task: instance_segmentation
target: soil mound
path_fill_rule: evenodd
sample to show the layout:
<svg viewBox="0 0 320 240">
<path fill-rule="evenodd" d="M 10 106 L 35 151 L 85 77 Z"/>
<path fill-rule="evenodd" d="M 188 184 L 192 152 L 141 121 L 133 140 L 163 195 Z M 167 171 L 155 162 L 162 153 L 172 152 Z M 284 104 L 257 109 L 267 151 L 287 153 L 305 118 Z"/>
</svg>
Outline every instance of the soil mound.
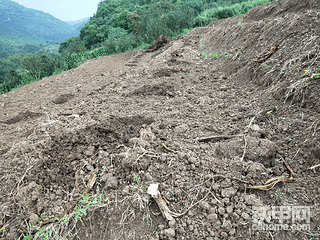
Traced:
<svg viewBox="0 0 320 240">
<path fill-rule="evenodd" d="M 152 48 L 158 52 L 140 51 L 88 60 L 76 69 L 41 80 L 0 96 L 1 115 L 0 128 L 0 239 L 38 238 L 73 239 L 207 239 L 319 239 L 320 159 L 320 6 L 317 0 L 276 1 L 253 9 L 246 15 L 214 22 L 205 27 L 192 30 L 189 34 L 168 42 L 162 36 Z M 280 224 L 279 209 L 293 210 L 302 208 L 305 213 L 298 222 L 293 220 L 295 215 L 286 216 L 286 224 L 290 227 L 299 225 L 300 229 L 272 229 L 268 228 Z M 155 199 L 148 194 L 149 185 L 159 183 L 159 196 Z"/>
</svg>

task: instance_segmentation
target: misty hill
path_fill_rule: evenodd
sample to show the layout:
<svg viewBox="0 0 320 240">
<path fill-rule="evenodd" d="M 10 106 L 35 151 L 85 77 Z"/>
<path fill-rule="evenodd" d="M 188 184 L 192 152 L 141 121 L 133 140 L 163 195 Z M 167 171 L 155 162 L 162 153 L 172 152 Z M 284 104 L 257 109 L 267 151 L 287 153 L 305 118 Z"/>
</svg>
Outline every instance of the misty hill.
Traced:
<svg viewBox="0 0 320 240">
<path fill-rule="evenodd" d="M 27 8 L 17 3 L 10 0 L 0 0 L 0 35 L 14 36 L 19 38 L 27 36 L 41 38 L 47 40 L 59 42 L 64 41 L 64 40 L 73 36 L 78 36 L 80 30 L 84 23 L 81 22 L 73 25 L 71 25 L 66 22 L 60 20 L 47 13 L 38 10 Z"/>
<path fill-rule="evenodd" d="M 84 26 L 88 21 L 89 23 L 90 17 L 86 17 L 88 18 L 84 18 L 76 21 L 68 21 L 66 22 L 70 25 L 83 25 Z"/>
</svg>

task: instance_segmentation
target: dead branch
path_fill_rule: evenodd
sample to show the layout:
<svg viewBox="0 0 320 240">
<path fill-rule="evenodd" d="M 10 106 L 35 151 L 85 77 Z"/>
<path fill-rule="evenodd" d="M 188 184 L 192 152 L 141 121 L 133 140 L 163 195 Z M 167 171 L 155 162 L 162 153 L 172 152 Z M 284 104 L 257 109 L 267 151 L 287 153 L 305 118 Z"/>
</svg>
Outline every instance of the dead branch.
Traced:
<svg viewBox="0 0 320 240">
<path fill-rule="evenodd" d="M 219 135 L 221 136 L 214 135 L 216 136 L 212 136 L 197 138 L 196 137 L 195 142 L 202 142 L 210 140 L 228 139 L 230 139 L 236 137 L 241 137 L 244 135 Z"/>
</svg>

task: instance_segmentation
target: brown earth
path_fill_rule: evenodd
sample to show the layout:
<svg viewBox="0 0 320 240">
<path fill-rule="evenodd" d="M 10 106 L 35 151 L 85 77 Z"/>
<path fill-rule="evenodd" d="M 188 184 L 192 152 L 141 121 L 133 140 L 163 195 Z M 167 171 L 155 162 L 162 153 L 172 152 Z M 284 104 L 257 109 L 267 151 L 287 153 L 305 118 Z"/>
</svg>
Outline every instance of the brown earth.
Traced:
<svg viewBox="0 0 320 240">
<path fill-rule="evenodd" d="M 137 51 L 89 60 L 76 69 L 41 80 L 0 96 L 1 115 L 0 212 L 0 239 L 31 239 L 39 230 L 43 239 L 175 239 L 320 239 L 320 134 L 320 80 L 317 76 L 320 72 L 320 3 L 316 0 L 292 0 L 288 1 L 275 1 L 252 10 L 246 15 L 214 22 L 206 27 L 194 29 L 189 34 L 173 40 L 155 52 Z M 310 229 L 286 230 L 254 230 L 253 226 L 258 222 L 266 224 L 279 224 L 279 220 L 268 217 L 256 219 L 253 213 L 253 207 L 291 206 L 310 206 Z M 185 214 L 169 222 L 160 214 L 157 204 L 146 192 L 150 183 L 160 183 L 160 192 L 173 212 Z M 270 191 L 250 189 L 253 185 L 263 185 L 268 179 L 281 176 L 288 178 L 290 173 L 283 163 L 282 157 L 294 171 L 292 182 L 278 183 Z M 93 172 L 97 177 L 92 189 L 86 187 Z M 35 221 L 32 227 L 27 223 Z M 200 138 L 214 136 L 206 140 Z M 298 224 L 306 224 L 303 219 Z M 50 233 L 53 238 L 45 238 Z"/>
</svg>

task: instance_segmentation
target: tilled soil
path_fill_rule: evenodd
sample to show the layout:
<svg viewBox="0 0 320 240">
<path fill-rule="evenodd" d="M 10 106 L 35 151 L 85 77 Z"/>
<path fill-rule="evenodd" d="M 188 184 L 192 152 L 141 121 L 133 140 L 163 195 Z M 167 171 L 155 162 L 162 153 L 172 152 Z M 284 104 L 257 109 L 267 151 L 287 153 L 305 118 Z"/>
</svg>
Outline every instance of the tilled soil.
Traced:
<svg viewBox="0 0 320 240">
<path fill-rule="evenodd" d="M 60 239 L 243 239 L 320 239 L 320 175 L 320 93 L 320 39 L 320 1 L 292 0 L 273 2 L 251 10 L 247 15 L 218 21 L 173 40 L 160 49 L 142 50 L 89 60 L 77 68 L 36 82 L 0 96 L 1 115 L 0 222 L 0 239 L 17 239 L 34 235 L 40 231 Z M 299 207 L 304 206 L 310 208 L 310 228 L 291 230 L 254 230 L 255 224 L 279 224 L 277 217 L 269 215 L 256 218 L 253 209 L 276 206 Z M 147 190 L 151 183 L 159 183 L 161 193 L 171 211 L 184 214 L 170 221 L 166 220 Z M 282 177 L 289 180 L 291 168 L 293 172 L 293 181 L 278 183 L 270 190 L 258 190 L 251 187 L 264 185 L 271 178 Z M 88 181 L 94 172 L 97 178 L 91 190 L 88 186 Z M 284 221 L 292 227 L 293 222 L 291 218 Z M 305 218 L 294 223 L 306 224 Z"/>
</svg>

